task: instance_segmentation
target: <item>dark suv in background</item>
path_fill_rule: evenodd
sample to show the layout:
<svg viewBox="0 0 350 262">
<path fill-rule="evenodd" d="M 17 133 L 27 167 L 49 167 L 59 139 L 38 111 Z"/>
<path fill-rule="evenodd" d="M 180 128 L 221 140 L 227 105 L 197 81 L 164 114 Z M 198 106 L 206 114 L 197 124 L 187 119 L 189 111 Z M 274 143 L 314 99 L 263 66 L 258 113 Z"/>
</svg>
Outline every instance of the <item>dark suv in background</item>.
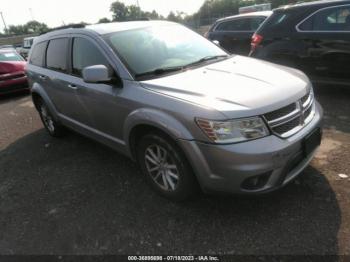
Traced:
<svg viewBox="0 0 350 262">
<path fill-rule="evenodd" d="M 273 15 L 268 18 L 257 31 L 252 39 L 250 56 L 297 68 L 306 73 L 314 82 L 350 85 L 350 0 L 332 1 L 320 1 L 294 5 L 281 8 L 274 10 Z"/>
<path fill-rule="evenodd" d="M 221 19 L 217 20 L 211 27 L 206 35 L 207 38 L 213 41 L 218 41 L 221 47 L 222 47 L 229 52 L 232 53 L 244 55 L 248 55 L 250 50 L 250 46 L 251 38 L 260 25 L 273 13 L 270 11 L 264 11 L 262 12 L 256 12 L 245 14 L 228 17 Z"/>
</svg>

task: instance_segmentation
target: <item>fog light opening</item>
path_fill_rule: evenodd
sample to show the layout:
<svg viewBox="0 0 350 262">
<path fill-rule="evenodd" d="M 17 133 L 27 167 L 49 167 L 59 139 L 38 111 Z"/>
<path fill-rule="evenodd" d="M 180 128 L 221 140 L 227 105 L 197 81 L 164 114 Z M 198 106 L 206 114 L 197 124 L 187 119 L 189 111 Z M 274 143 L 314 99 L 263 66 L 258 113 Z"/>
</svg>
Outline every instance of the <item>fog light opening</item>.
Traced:
<svg viewBox="0 0 350 262">
<path fill-rule="evenodd" d="M 267 172 L 267 173 L 252 177 L 248 178 L 247 179 L 243 181 L 242 186 L 243 189 L 248 190 L 256 190 L 261 189 L 266 186 L 271 174 L 271 172 Z"/>
</svg>

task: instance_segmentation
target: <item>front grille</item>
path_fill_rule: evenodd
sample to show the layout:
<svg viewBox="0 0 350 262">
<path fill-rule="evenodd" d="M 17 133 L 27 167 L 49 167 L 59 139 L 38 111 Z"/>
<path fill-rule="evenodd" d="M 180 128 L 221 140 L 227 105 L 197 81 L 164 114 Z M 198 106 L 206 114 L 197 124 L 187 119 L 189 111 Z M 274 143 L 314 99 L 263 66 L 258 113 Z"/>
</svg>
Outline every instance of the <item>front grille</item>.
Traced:
<svg viewBox="0 0 350 262">
<path fill-rule="evenodd" d="M 283 138 L 286 138 L 291 136 L 298 132 L 312 120 L 314 113 L 314 101 L 313 92 L 311 91 L 306 95 L 299 100 L 287 106 L 277 110 L 268 113 L 264 115 L 264 117 L 273 133 Z"/>
<path fill-rule="evenodd" d="M 0 75 L 0 81 L 11 80 L 21 78 L 27 76 L 23 73 L 19 73 L 17 74 L 13 74 L 6 76 L 2 75 L 1 77 Z"/>
<path fill-rule="evenodd" d="M 296 108 L 296 104 L 294 103 L 287 106 L 272 112 L 265 114 L 265 116 L 266 120 L 271 121 L 275 119 L 277 119 L 284 116 L 289 114 L 293 112 Z"/>
<path fill-rule="evenodd" d="M 278 134 L 283 134 L 288 132 L 292 130 L 300 125 L 300 118 L 298 117 L 281 125 L 273 128 L 273 131 Z"/>
</svg>

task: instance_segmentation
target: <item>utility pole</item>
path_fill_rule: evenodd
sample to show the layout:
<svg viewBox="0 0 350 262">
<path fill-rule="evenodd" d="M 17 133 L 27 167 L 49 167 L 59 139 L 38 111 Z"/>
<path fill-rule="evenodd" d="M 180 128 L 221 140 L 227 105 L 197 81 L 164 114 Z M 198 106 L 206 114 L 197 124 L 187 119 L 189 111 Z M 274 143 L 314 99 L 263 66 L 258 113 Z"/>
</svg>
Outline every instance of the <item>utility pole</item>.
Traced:
<svg viewBox="0 0 350 262">
<path fill-rule="evenodd" d="M 33 22 L 35 20 L 33 15 L 32 8 L 29 8 L 29 12 L 32 20 Z"/>
<path fill-rule="evenodd" d="M 1 17 L 4 25 L 5 31 L 6 34 L 7 32 L 7 26 L 5 22 L 4 17 L 2 12 L 0 12 Z"/>
<path fill-rule="evenodd" d="M 140 8 L 139 0 L 137 0 L 137 6 Z"/>
</svg>

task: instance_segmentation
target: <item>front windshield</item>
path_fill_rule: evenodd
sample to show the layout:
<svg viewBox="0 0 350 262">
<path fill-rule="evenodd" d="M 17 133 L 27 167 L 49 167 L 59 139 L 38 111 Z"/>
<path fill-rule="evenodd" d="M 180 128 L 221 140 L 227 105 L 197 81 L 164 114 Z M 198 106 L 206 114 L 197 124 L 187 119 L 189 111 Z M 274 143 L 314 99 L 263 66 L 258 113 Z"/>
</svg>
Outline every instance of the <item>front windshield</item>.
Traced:
<svg viewBox="0 0 350 262">
<path fill-rule="evenodd" d="M 21 56 L 14 52 L 0 52 L 0 62 L 11 61 L 24 61 L 24 60 Z"/>
<path fill-rule="evenodd" d="M 160 25 L 126 31 L 117 32 L 106 35 L 106 40 L 126 64 L 133 74 L 138 75 L 158 69 L 185 66 L 207 57 L 224 56 L 228 54 L 214 44 L 187 28 L 176 24 Z"/>
</svg>

